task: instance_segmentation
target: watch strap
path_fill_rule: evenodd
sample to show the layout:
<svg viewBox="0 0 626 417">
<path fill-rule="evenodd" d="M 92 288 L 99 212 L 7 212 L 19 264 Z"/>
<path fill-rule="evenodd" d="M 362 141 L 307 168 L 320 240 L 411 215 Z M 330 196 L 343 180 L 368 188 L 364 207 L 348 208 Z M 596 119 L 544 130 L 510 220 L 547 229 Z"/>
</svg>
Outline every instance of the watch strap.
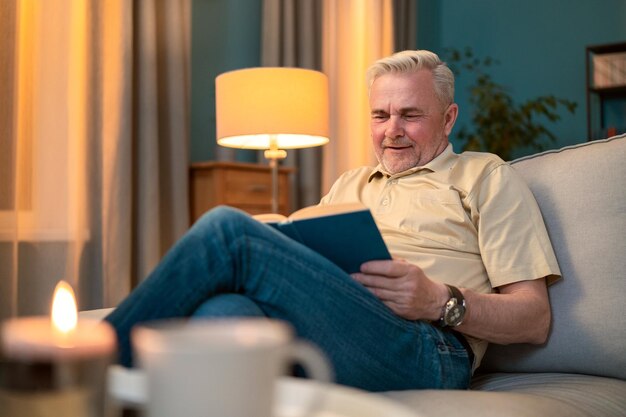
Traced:
<svg viewBox="0 0 626 417">
<path fill-rule="evenodd" d="M 457 287 L 451 285 L 445 284 L 448 289 L 449 293 L 451 297 L 456 299 L 458 304 L 463 304 L 463 306 L 465 302 L 464 297 L 461 292 Z"/>
</svg>

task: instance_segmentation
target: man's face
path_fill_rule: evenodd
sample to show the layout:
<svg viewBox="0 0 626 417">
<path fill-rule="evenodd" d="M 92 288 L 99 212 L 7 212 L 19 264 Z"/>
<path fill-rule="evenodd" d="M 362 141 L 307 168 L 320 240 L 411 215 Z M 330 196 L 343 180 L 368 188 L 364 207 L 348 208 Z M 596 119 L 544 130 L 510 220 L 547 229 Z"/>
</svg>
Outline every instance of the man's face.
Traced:
<svg viewBox="0 0 626 417">
<path fill-rule="evenodd" d="M 379 77 L 373 82 L 370 91 L 370 100 L 371 118 L 370 125 L 374 148 L 378 160 L 388 172 L 392 174 L 401 172 L 416 166 L 423 166 L 440 154 L 448 145 L 448 137 L 456 119 L 458 109 L 456 103 L 445 107 L 436 95 L 431 71 L 424 69 L 414 73 L 386 74 Z"/>
</svg>

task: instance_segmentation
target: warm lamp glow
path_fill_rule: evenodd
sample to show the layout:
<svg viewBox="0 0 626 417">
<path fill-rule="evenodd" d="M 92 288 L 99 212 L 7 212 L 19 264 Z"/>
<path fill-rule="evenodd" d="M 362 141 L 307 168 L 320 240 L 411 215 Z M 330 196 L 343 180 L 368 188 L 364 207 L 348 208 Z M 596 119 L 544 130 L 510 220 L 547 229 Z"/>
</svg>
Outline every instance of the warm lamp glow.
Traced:
<svg viewBox="0 0 626 417">
<path fill-rule="evenodd" d="M 269 160 L 272 173 L 272 210 L 275 214 L 278 209 L 278 160 L 286 158 L 286 149 L 304 148 L 326 144 L 329 140 L 329 109 L 328 78 L 321 72 L 300 68 L 265 67 L 238 70 L 224 73 L 216 77 L 216 125 L 217 141 L 219 145 L 235 148 L 265 150 L 265 157 Z"/>
<path fill-rule="evenodd" d="M 53 299 L 51 317 L 53 327 L 63 333 L 68 333 L 77 327 L 77 307 L 73 290 L 71 286 L 66 281 L 60 281 L 55 288 Z"/>
<path fill-rule="evenodd" d="M 276 68 L 264 67 L 238 70 L 224 73 L 216 77 L 216 119 L 217 141 L 221 146 L 249 149 L 270 149 L 274 140 L 276 149 L 292 149 L 323 145 L 329 141 L 328 112 L 328 80 L 325 74 L 317 71 L 298 68 Z"/>
</svg>

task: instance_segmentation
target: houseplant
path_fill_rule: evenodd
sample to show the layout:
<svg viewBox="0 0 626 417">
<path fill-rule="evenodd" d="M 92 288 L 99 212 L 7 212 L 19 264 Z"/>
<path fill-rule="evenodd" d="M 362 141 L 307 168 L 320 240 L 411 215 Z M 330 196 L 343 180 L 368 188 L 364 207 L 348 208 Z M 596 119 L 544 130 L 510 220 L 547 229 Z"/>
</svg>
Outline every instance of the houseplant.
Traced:
<svg viewBox="0 0 626 417">
<path fill-rule="evenodd" d="M 561 119 L 559 109 L 563 108 L 573 114 L 577 106 L 577 103 L 550 95 L 546 95 L 516 103 L 505 87 L 493 80 L 487 69 L 498 62 L 489 57 L 481 58 L 476 57 L 471 48 L 466 48 L 463 52 L 452 48 L 447 50 L 447 61 L 456 76 L 460 73 L 468 73 L 474 78 L 469 88 L 470 96 L 472 127 L 462 126 L 456 135 L 463 144 L 463 150 L 485 151 L 497 154 L 504 160 L 509 160 L 516 156 L 515 152 L 524 149 L 534 152 L 543 150 L 557 138 L 546 126 L 547 121 L 553 123 Z"/>
</svg>

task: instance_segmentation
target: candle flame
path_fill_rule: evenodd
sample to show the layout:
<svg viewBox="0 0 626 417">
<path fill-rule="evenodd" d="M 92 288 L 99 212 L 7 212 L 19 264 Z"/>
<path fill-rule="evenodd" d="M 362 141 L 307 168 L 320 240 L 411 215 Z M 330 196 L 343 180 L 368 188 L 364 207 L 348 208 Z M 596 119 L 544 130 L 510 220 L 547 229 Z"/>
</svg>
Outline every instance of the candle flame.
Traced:
<svg viewBox="0 0 626 417">
<path fill-rule="evenodd" d="M 55 288 L 52 306 L 52 326 L 63 333 L 67 333 L 73 330 L 77 324 L 77 308 L 73 290 L 71 286 L 66 281 L 60 281 Z"/>
</svg>

